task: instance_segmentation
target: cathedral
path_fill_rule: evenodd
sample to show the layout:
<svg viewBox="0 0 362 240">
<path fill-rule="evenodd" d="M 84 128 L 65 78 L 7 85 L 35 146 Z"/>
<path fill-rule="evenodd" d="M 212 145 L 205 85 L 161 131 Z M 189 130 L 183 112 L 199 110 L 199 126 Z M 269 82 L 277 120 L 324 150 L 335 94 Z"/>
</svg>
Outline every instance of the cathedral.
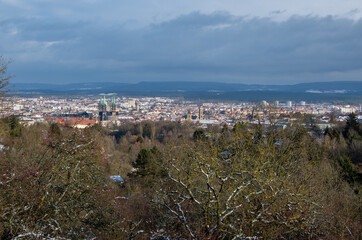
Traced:
<svg viewBox="0 0 362 240">
<path fill-rule="evenodd" d="M 117 120 L 116 105 L 115 97 L 113 95 L 109 106 L 108 105 L 105 96 L 104 97 L 100 99 L 98 106 L 99 112 L 99 120 L 101 121 L 105 121 L 109 120 L 111 121 L 115 121 Z"/>
</svg>

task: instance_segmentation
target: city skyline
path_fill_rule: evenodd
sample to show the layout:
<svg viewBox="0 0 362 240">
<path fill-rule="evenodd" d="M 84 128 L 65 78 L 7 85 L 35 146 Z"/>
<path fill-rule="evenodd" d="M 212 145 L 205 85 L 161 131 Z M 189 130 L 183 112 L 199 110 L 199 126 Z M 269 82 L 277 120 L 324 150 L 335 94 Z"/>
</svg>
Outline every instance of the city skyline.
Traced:
<svg viewBox="0 0 362 240">
<path fill-rule="evenodd" d="M 114 1 L 93 1 L 61 2 L 44 1 L 1 0 L 0 5 L 0 56 L 12 60 L 8 71 L 13 77 L 11 82 L 34 83 L 112 82 L 173 81 L 226 82 L 252 84 L 292 84 L 304 82 L 341 81 L 361 81 L 362 43 L 362 2 L 355 0 L 342 2 L 338 1 L 306 1 L 302 2 L 290 1 L 222 1 L 185 1 L 181 2 L 159 1 L 118 2 Z"/>
</svg>

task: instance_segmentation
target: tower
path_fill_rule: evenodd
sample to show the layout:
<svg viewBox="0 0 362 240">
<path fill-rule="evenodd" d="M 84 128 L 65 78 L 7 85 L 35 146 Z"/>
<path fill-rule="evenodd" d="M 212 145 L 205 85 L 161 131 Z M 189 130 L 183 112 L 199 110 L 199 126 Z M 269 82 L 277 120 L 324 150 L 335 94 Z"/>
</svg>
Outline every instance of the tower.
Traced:
<svg viewBox="0 0 362 240">
<path fill-rule="evenodd" d="M 199 117 L 198 115 L 199 120 L 203 120 L 204 117 L 203 114 L 204 109 L 203 111 L 203 106 L 200 106 L 199 109 Z"/>
<path fill-rule="evenodd" d="M 116 103 L 115 98 L 116 97 L 112 96 L 110 108 L 111 115 L 112 121 L 116 121 Z"/>
<path fill-rule="evenodd" d="M 192 115 L 189 109 L 186 116 L 186 120 L 189 121 L 193 120 L 192 119 Z"/>
<path fill-rule="evenodd" d="M 102 121 L 107 120 L 107 105 L 105 97 L 102 98 L 104 99 L 101 98 L 98 105 L 99 113 L 99 120 Z"/>
<path fill-rule="evenodd" d="M 114 112 L 115 114 L 116 110 L 116 103 L 115 98 L 116 97 L 112 96 L 111 103 L 111 112 L 113 113 Z"/>
<path fill-rule="evenodd" d="M 136 112 L 139 112 L 140 110 L 140 105 L 138 101 L 135 103 L 136 108 Z"/>
</svg>

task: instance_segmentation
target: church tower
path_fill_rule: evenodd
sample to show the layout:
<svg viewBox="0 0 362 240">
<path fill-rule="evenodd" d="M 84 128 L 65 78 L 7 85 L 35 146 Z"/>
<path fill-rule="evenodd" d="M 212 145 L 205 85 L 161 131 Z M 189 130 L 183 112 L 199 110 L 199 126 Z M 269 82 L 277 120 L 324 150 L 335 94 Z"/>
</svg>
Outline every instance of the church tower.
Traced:
<svg viewBox="0 0 362 240">
<path fill-rule="evenodd" d="M 110 108 L 111 115 L 112 121 L 116 121 L 117 120 L 116 117 L 116 103 L 115 98 L 116 97 L 112 96 Z"/>
<path fill-rule="evenodd" d="M 198 115 L 199 120 L 203 120 L 204 116 L 203 113 L 204 115 L 204 110 L 202 104 L 199 108 L 199 117 Z"/>
<path fill-rule="evenodd" d="M 98 105 L 99 113 L 99 120 L 102 121 L 107 120 L 107 105 L 105 97 L 102 98 L 104 99 L 101 98 Z"/>
<path fill-rule="evenodd" d="M 135 103 L 136 107 L 136 112 L 140 112 L 140 103 L 138 101 Z"/>
</svg>

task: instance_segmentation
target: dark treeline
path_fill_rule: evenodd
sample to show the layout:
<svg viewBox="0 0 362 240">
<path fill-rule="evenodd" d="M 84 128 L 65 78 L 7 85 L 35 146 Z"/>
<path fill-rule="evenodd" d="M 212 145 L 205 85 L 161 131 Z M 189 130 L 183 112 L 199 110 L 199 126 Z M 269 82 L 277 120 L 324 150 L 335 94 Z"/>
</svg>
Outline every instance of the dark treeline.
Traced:
<svg viewBox="0 0 362 240">
<path fill-rule="evenodd" d="M 0 121 L 1 146 L 0 159 L 0 239 L 359 239 L 361 230 L 361 177 L 362 131 L 355 115 L 351 114 L 347 123 L 316 134 L 317 129 L 303 128 L 303 121 L 285 129 L 238 123 L 233 127 L 219 126 L 202 129 L 190 122 L 183 123 L 145 121 L 141 123 L 125 123 L 112 129 L 107 129 L 97 125 L 81 130 L 55 124 L 39 124 L 23 127 L 13 115 Z M 120 175 L 125 181 L 113 181 L 109 176 Z"/>
</svg>

